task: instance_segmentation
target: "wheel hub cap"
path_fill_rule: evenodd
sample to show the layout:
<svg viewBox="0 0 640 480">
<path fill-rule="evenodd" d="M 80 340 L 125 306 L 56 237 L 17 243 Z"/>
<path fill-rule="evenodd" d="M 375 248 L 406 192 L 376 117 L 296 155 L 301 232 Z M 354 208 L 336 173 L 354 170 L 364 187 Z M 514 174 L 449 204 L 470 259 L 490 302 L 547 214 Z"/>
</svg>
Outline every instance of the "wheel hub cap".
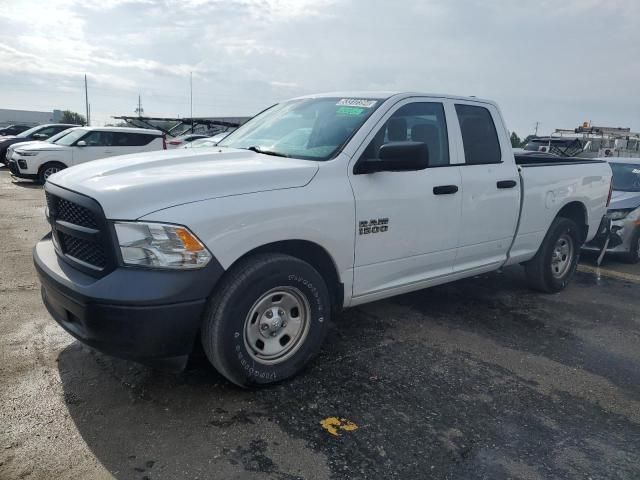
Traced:
<svg viewBox="0 0 640 480">
<path fill-rule="evenodd" d="M 309 304 L 304 295 L 298 289 L 291 287 L 278 287 L 265 293 L 254 303 L 245 321 L 244 334 L 244 339 L 247 350 L 252 359 L 264 364 L 276 364 L 282 362 L 293 355 L 300 348 L 309 330 L 310 312 Z"/>
<path fill-rule="evenodd" d="M 560 278 L 564 276 L 571 267 L 573 256 L 573 240 L 569 235 L 563 234 L 558 239 L 552 252 L 551 263 L 552 274 L 556 278 Z"/>
</svg>

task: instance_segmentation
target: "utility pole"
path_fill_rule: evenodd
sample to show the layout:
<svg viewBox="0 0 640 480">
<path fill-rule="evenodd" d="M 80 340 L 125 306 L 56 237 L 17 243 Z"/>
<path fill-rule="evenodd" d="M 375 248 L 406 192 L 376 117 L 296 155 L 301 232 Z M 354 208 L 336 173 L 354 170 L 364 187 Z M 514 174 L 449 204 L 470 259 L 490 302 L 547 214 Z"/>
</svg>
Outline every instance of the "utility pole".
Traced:
<svg viewBox="0 0 640 480">
<path fill-rule="evenodd" d="M 194 133 L 193 110 L 193 86 L 192 82 L 193 76 L 191 71 L 190 73 L 190 108 L 191 128 L 191 132 Z"/>
<path fill-rule="evenodd" d="M 90 111 L 88 97 L 87 77 L 85 73 L 84 77 L 85 91 L 85 97 L 86 117 L 86 122 L 87 126 L 90 126 Z"/>
<path fill-rule="evenodd" d="M 538 132 L 539 122 L 537 121 L 535 125 L 535 134 L 536 138 L 538 136 Z"/>
<path fill-rule="evenodd" d="M 136 109 L 135 108 L 135 113 L 137 113 L 140 118 L 144 112 L 141 102 L 141 96 L 139 93 L 138 100 L 138 105 Z"/>
</svg>

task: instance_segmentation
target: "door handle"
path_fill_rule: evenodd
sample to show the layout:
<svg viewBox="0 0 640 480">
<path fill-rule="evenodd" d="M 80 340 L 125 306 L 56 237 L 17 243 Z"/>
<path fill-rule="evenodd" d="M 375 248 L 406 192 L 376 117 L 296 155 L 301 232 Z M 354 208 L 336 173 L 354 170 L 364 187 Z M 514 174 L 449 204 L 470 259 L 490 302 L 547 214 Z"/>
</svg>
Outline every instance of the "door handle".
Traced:
<svg viewBox="0 0 640 480">
<path fill-rule="evenodd" d="M 514 180 L 503 180 L 497 182 L 497 188 L 499 189 L 503 189 L 514 188 L 517 184 L 518 183 Z"/>
<path fill-rule="evenodd" d="M 455 194 L 458 190 L 458 186 L 454 185 L 445 185 L 441 186 L 437 186 L 433 188 L 433 191 L 434 195 L 440 195 Z"/>
</svg>

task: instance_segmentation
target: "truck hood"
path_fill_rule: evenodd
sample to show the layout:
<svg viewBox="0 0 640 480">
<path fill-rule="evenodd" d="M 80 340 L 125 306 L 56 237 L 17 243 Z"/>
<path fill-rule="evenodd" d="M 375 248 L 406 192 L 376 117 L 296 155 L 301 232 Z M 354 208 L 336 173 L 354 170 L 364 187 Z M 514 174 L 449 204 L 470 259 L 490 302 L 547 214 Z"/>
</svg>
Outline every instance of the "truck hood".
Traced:
<svg viewBox="0 0 640 480">
<path fill-rule="evenodd" d="M 640 192 L 636 192 L 614 191 L 612 195 L 611 201 L 609 206 L 609 210 L 630 209 L 634 209 L 640 207 Z"/>
<path fill-rule="evenodd" d="M 304 186 L 309 183 L 319 169 L 317 162 L 271 156 L 244 150 L 214 147 L 199 149 L 180 149 L 121 156 L 90 162 L 63 170 L 49 177 L 48 181 L 63 188 L 69 189 L 96 199 L 102 206 L 108 219 L 136 219 L 155 211 L 181 204 L 228 196 Z"/>
</svg>

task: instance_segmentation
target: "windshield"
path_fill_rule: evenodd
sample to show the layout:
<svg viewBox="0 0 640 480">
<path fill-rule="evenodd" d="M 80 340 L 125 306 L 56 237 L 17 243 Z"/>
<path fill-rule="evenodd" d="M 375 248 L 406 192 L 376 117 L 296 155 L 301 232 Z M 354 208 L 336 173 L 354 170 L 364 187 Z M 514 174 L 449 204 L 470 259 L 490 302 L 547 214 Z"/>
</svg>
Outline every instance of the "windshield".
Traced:
<svg viewBox="0 0 640 480">
<path fill-rule="evenodd" d="M 374 99 L 334 97 L 336 98 L 312 98 L 293 100 L 275 106 L 258 115 L 220 141 L 218 146 L 253 150 L 280 156 L 314 160 L 327 160 L 333 157 L 362 125 L 383 101 Z"/>
<path fill-rule="evenodd" d="M 613 175 L 614 190 L 629 192 L 640 192 L 640 164 L 610 163 Z"/>
<path fill-rule="evenodd" d="M 62 131 L 46 140 L 49 143 L 57 143 L 57 141 L 69 134 L 74 130 L 72 129 L 68 129 Z"/>
<path fill-rule="evenodd" d="M 24 131 L 15 136 L 21 138 L 25 138 L 32 134 L 37 132 L 45 127 L 41 125 L 34 127 Z"/>
<path fill-rule="evenodd" d="M 70 146 L 76 141 L 87 133 L 87 130 L 79 128 L 81 129 L 76 129 L 72 131 L 63 137 L 57 140 L 56 143 L 57 145 Z"/>
</svg>

